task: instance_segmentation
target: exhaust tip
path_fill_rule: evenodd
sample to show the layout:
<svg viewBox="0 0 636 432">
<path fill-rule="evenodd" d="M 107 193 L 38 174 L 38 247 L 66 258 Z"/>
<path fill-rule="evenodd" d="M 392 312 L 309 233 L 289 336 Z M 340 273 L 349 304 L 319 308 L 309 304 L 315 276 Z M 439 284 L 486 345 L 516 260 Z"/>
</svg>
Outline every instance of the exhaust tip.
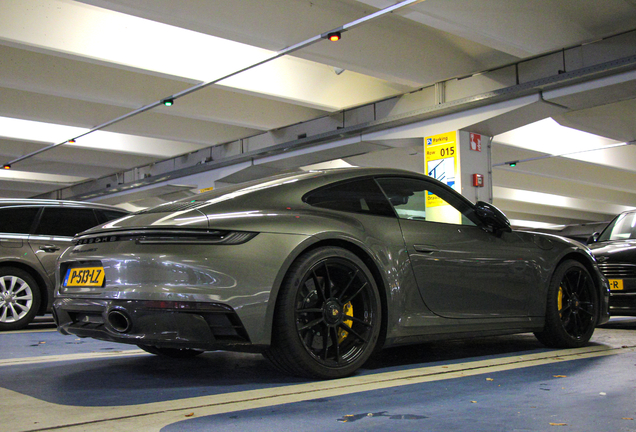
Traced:
<svg viewBox="0 0 636 432">
<path fill-rule="evenodd" d="M 132 324 L 131 320 L 128 315 L 124 312 L 119 310 L 113 310 L 108 313 L 107 318 L 108 322 L 112 329 L 120 333 L 124 333 L 128 332 L 132 328 Z"/>
</svg>

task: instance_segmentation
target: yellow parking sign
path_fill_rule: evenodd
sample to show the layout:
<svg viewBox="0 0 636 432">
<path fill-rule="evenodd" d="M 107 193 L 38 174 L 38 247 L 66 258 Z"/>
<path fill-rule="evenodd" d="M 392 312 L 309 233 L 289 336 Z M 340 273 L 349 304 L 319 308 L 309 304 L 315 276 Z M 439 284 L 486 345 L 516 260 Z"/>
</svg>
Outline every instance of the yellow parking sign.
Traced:
<svg viewBox="0 0 636 432">
<path fill-rule="evenodd" d="M 455 184 L 458 179 L 456 178 L 457 170 L 457 133 L 455 131 L 446 133 L 425 137 L 425 173 L 430 176 L 456 189 Z M 443 200 L 439 199 L 435 194 L 428 193 L 426 207 L 433 207 L 447 205 Z"/>
</svg>

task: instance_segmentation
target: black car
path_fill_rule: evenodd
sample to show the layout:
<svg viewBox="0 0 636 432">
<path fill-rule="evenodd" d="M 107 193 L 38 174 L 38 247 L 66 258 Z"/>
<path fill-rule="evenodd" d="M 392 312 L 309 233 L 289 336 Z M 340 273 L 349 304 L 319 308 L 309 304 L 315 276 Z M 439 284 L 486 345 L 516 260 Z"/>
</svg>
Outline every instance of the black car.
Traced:
<svg viewBox="0 0 636 432">
<path fill-rule="evenodd" d="M 17 330 L 25 327 L 37 316 L 51 311 L 55 283 L 54 276 L 58 257 L 70 245 L 75 234 L 99 224 L 127 215 L 127 211 L 114 207 L 92 203 L 54 200 L 20 199 L 0 199 L 0 330 Z"/>
<path fill-rule="evenodd" d="M 610 283 L 610 314 L 617 315 L 636 316 L 636 210 L 621 213 L 598 235 L 594 235 L 590 241 L 589 246 L 596 258 L 600 269 Z"/>
</svg>

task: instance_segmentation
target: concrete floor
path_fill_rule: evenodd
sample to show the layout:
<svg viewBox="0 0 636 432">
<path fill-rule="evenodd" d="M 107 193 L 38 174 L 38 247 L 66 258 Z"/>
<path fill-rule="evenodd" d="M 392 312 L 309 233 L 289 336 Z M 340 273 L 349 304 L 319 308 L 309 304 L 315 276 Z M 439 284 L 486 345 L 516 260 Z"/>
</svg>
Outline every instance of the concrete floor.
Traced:
<svg viewBox="0 0 636 432">
<path fill-rule="evenodd" d="M 0 432 L 29 431 L 250 431 L 503 431 L 551 431 L 560 429 L 578 431 L 636 431 L 636 318 L 618 317 L 596 331 L 590 346 L 573 350 L 547 350 L 531 334 L 434 343 L 385 350 L 366 365 L 356 376 L 341 380 L 317 382 L 285 376 L 272 368 L 260 355 L 212 352 L 185 361 L 156 357 L 129 346 L 59 335 L 46 320 L 24 331 L 0 333 Z"/>
</svg>

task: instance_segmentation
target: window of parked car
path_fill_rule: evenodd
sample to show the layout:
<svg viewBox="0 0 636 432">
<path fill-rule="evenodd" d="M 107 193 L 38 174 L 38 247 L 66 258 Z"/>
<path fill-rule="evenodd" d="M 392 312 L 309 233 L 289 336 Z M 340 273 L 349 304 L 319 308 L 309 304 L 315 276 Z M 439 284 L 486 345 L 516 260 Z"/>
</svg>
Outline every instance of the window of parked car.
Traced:
<svg viewBox="0 0 636 432">
<path fill-rule="evenodd" d="M 119 211 L 102 209 L 95 209 L 98 218 L 99 224 L 105 223 L 115 219 L 117 219 L 127 215 L 129 213 Z"/>
<path fill-rule="evenodd" d="M 473 211 L 469 204 L 455 193 L 431 182 L 413 178 L 392 178 L 378 178 L 377 181 L 389 199 L 399 218 L 404 219 L 467 225 L 476 225 L 466 216 Z"/>
<path fill-rule="evenodd" d="M 306 194 L 303 198 L 305 202 L 313 206 L 335 210 L 358 213 L 395 217 L 395 214 L 383 193 L 372 178 L 351 181 L 347 181 L 324 187 L 317 189 Z"/>
<path fill-rule="evenodd" d="M 609 224 L 599 237 L 598 241 L 617 240 L 636 239 L 636 213 L 628 212 L 630 213 L 624 213 L 620 215 L 613 221 Z"/>
<path fill-rule="evenodd" d="M 59 208 L 49 207 L 44 210 L 34 234 L 44 235 L 67 236 L 71 237 L 80 232 L 93 227 L 99 224 L 93 209 L 67 208 Z"/>
<path fill-rule="evenodd" d="M 7 233 L 21 233 L 28 234 L 41 207 L 5 207 L 0 209 L 0 232 Z"/>
</svg>

